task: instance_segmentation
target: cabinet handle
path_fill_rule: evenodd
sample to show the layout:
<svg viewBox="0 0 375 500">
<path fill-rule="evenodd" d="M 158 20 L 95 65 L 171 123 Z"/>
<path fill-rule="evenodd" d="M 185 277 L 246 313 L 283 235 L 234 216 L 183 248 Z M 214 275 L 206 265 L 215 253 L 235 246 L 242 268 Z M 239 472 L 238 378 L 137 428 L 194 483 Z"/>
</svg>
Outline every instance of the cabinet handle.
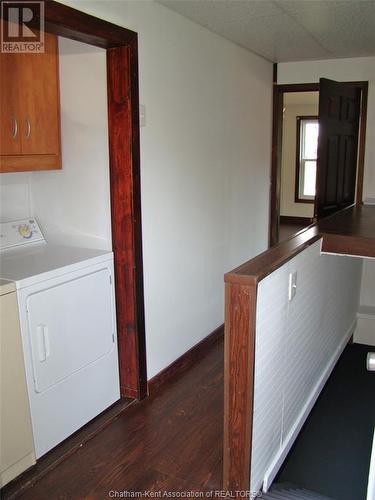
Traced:
<svg viewBox="0 0 375 500">
<path fill-rule="evenodd" d="M 31 124 L 29 119 L 27 117 L 26 120 L 26 138 L 29 139 L 31 135 Z"/>
<path fill-rule="evenodd" d="M 12 138 L 15 139 L 16 139 L 16 137 L 18 133 L 18 125 L 17 121 L 15 117 L 13 117 L 13 127 Z"/>
</svg>

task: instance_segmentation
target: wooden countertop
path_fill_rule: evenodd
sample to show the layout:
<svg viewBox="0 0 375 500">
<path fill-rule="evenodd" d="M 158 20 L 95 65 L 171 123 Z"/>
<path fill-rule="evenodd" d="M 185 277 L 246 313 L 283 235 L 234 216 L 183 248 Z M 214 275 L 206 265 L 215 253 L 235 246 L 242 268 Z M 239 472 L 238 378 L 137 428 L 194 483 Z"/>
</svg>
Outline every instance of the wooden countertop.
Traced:
<svg viewBox="0 0 375 500">
<path fill-rule="evenodd" d="M 318 229 L 323 239 L 322 244 L 322 252 L 367 257 L 375 257 L 375 206 L 363 206 L 353 206 L 339 212 L 325 219 L 321 220 L 318 224 Z"/>
<path fill-rule="evenodd" d="M 328 253 L 364 257 L 375 257 L 375 206 L 353 206 L 339 212 L 300 232 L 293 237 L 269 249 L 243 264 L 225 275 L 225 281 L 240 284 L 254 285 L 306 248 L 318 240 L 322 238 L 322 251 Z"/>
</svg>

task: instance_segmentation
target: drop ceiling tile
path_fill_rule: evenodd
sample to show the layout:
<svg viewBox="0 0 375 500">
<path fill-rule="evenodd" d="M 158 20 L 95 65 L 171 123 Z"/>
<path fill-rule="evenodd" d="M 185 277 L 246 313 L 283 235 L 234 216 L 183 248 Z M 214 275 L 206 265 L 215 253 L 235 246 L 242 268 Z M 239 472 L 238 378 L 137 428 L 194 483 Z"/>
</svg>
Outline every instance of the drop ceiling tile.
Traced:
<svg viewBox="0 0 375 500">
<path fill-rule="evenodd" d="M 288 61 L 344 57 L 363 56 L 375 54 L 375 0 L 158 0 L 160 3 L 218 34 L 272 61 Z"/>
<path fill-rule="evenodd" d="M 277 3 L 302 26 L 323 46 L 335 57 L 345 57 L 375 55 L 375 1 L 331 1 L 297 2 L 290 0 L 278 0 Z"/>
<path fill-rule="evenodd" d="M 285 14 L 282 14 L 277 16 L 263 17 L 260 23 L 258 19 L 245 19 L 239 22 L 216 24 L 216 29 L 218 33 L 242 46 L 259 54 L 271 61 L 299 60 L 305 58 L 307 53 L 309 59 L 326 58 L 330 56 L 309 34 L 292 19 Z"/>
</svg>

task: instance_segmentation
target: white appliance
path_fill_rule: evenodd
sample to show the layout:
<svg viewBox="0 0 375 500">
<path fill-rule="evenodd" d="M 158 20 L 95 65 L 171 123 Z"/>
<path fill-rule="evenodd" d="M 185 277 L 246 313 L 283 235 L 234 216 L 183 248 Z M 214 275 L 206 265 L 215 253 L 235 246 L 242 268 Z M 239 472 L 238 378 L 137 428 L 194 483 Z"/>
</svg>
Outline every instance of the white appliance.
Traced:
<svg viewBox="0 0 375 500">
<path fill-rule="evenodd" d="M 0 224 L 0 277 L 15 282 L 17 293 L 23 349 L 36 456 L 40 457 L 120 398 L 115 310 L 113 258 L 112 252 L 59 245 L 46 242 L 35 219 Z"/>
</svg>

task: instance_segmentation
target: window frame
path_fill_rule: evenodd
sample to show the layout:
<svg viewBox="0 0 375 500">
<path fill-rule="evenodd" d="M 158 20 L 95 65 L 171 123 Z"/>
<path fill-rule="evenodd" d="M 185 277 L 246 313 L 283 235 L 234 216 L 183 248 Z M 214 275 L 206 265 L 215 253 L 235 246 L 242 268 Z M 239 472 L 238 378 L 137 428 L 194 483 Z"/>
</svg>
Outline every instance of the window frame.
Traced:
<svg viewBox="0 0 375 500">
<path fill-rule="evenodd" d="M 305 115 L 301 116 L 296 116 L 296 160 L 295 183 L 295 202 L 300 203 L 315 204 L 315 196 L 311 198 L 301 198 L 299 191 L 301 177 L 300 173 L 302 164 L 301 163 L 301 131 L 303 122 L 319 121 L 319 117 L 315 115 Z"/>
</svg>

